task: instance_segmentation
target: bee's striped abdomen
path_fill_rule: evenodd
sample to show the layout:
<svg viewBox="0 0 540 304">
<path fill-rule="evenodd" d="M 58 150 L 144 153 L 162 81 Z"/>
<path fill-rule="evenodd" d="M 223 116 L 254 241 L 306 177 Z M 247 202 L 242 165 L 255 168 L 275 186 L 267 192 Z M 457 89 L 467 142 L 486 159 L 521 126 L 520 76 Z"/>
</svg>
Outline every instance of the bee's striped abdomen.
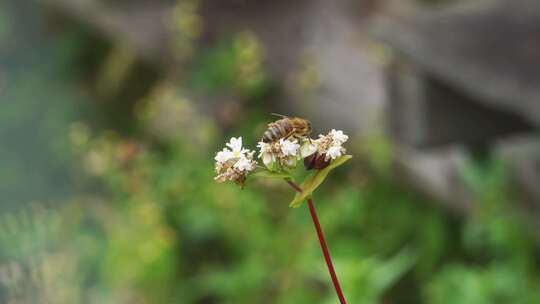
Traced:
<svg viewBox="0 0 540 304">
<path fill-rule="evenodd" d="M 285 118 L 269 124 L 267 129 L 264 134 L 262 140 L 267 143 L 279 140 L 281 138 L 283 138 L 290 134 L 293 129 L 289 119 Z"/>
</svg>

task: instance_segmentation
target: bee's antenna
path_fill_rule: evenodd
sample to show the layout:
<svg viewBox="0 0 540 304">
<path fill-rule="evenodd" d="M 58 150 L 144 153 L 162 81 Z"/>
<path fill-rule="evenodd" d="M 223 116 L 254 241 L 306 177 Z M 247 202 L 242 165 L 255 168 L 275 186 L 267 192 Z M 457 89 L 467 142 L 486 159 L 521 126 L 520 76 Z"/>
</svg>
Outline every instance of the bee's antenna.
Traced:
<svg viewBox="0 0 540 304">
<path fill-rule="evenodd" d="M 283 118 L 288 118 L 288 116 L 276 113 L 271 113 L 271 115 L 277 116 Z"/>
</svg>

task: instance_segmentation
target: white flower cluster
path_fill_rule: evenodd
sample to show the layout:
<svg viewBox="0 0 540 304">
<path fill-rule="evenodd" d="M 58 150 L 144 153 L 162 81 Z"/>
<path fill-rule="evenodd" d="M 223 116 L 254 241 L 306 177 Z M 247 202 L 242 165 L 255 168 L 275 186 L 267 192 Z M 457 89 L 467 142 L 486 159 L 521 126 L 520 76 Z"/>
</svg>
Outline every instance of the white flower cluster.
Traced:
<svg viewBox="0 0 540 304">
<path fill-rule="evenodd" d="M 273 142 L 267 143 L 262 141 L 258 143 L 259 152 L 258 156 L 270 171 L 281 172 L 296 167 L 298 161 L 302 159 L 307 170 L 322 169 L 328 166 L 332 161 L 345 154 L 346 150 L 342 145 L 348 140 L 348 136 L 341 131 L 333 129 L 326 135 L 319 135 L 319 138 L 315 140 L 308 137 L 300 138 L 282 138 Z M 219 182 L 232 181 L 240 185 L 244 185 L 248 175 L 257 168 L 257 161 L 253 159 L 255 152 L 244 148 L 241 137 L 235 138 L 233 137 L 222 151 L 217 152 L 215 159 L 215 167 L 216 175 L 215 180 Z"/>
<path fill-rule="evenodd" d="M 254 151 L 251 151 L 242 147 L 242 137 L 234 138 L 234 137 L 225 145 L 229 148 L 224 148 L 223 150 L 218 152 L 214 158 L 216 162 L 215 167 L 216 175 L 215 180 L 219 182 L 232 181 L 242 185 L 245 181 L 248 173 L 256 169 L 257 165 L 257 161 L 253 160 Z"/>
<path fill-rule="evenodd" d="M 324 161 L 333 160 L 345 154 L 346 150 L 342 145 L 348 140 L 348 136 L 344 134 L 341 130 L 332 129 L 327 135 L 319 135 L 319 139 L 313 141 L 317 147 L 317 154 L 326 156 Z"/>
<path fill-rule="evenodd" d="M 300 157 L 300 145 L 296 139 L 292 140 L 283 138 L 277 141 L 271 143 L 259 142 L 257 146 L 260 149 L 259 158 L 262 158 L 263 163 L 270 169 L 273 169 L 275 164 L 282 166 L 291 168 L 295 166 L 297 161 Z"/>
<path fill-rule="evenodd" d="M 260 150 L 259 156 L 266 167 L 273 171 L 282 167 L 291 168 L 295 167 L 297 161 L 311 156 L 316 153 L 316 157 L 321 158 L 323 162 L 328 162 L 337 158 L 345 154 L 346 150 L 342 145 L 348 140 L 348 136 L 341 131 L 337 131 L 333 128 L 332 131 L 326 135 L 320 135 L 317 140 L 306 138 L 299 144 L 297 139 L 282 139 L 271 143 L 259 142 L 257 146 Z"/>
</svg>

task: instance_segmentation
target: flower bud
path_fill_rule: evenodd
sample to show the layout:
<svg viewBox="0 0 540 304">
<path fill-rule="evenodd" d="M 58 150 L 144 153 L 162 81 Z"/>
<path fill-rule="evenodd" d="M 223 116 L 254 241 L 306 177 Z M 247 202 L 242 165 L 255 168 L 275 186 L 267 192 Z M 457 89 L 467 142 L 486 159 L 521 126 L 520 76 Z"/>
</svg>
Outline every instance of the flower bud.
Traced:
<svg viewBox="0 0 540 304">
<path fill-rule="evenodd" d="M 330 163 L 331 159 L 327 158 L 326 155 L 317 153 L 309 156 L 304 159 L 304 165 L 307 170 L 317 169 L 318 170 L 326 168 Z"/>
</svg>

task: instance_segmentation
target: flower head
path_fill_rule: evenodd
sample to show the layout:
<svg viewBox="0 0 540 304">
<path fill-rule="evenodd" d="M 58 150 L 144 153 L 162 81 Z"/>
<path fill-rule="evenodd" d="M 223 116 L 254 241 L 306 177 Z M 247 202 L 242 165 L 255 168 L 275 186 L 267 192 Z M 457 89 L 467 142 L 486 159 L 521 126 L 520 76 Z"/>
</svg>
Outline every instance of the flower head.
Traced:
<svg viewBox="0 0 540 304">
<path fill-rule="evenodd" d="M 343 149 L 345 149 L 340 146 L 331 146 L 328 150 L 327 155 L 333 160 L 335 159 L 343 154 L 342 151 Z"/>
<path fill-rule="evenodd" d="M 232 137 L 229 142 L 225 145 L 228 147 L 233 151 L 241 151 L 242 149 L 242 139 L 243 138 L 239 137 L 238 138 Z"/>
<path fill-rule="evenodd" d="M 242 145 L 242 137 L 237 137 L 239 138 L 232 137 L 229 142 L 225 145 L 228 147 L 232 150 L 233 157 L 240 157 L 244 154 L 250 151 L 248 150 L 243 148 Z"/>
<path fill-rule="evenodd" d="M 340 130 L 333 129 L 325 135 L 319 135 L 319 139 L 312 139 L 307 137 L 297 138 L 294 137 L 284 138 L 270 142 L 261 141 L 256 145 L 259 150 L 258 158 L 260 158 L 268 170 L 287 173 L 287 170 L 296 167 L 298 160 L 304 160 L 304 164 L 307 169 L 322 169 L 326 167 L 333 161 L 346 154 L 346 149 L 342 146 L 350 138 Z M 254 158 L 254 152 L 243 147 L 242 137 L 232 137 L 223 149 L 217 152 L 214 158 L 216 162 L 215 167 L 216 175 L 215 180 L 219 182 L 232 181 L 243 186 L 246 180 L 248 175 L 257 168 L 257 162 Z"/>
<path fill-rule="evenodd" d="M 257 146 L 258 147 L 260 152 L 258 156 L 260 158 L 262 158 L 262 160 L 265 166 L 270 167 L 271 163 L 275 161 L 275 157 L 272 151 L 272 147 L 270 144 L 260 141 Z"/>
<path fill-rule="evenodd" d="M 214 158 L 216 162 L 224 163 L 228 161 L 229 159 L 233 158 L 233 152 L 225 148 L 223 150 L 218 152 Z"/>
<path fill-rule="evenodd" d="M 297 161 L 300 156 L 300 145 L 297 140 L 285 139 L 283 138 L 277 141 L 271 143 L 259 142 L 257 146 L 260 149 L 259 158 L 261 158 L 263 162 L 270 170 L 274 170 L 274 165 L 291 168 L 295 166 Z"/>
<path fill-rule="evenodd" d="M 236 169 L 240 171 L 248 171 L 252 170 L 252 166 L 253 167 L 252 163 L 249 159 L 245 158 L 241 158 L 232 166 Z"/>
<path fill-rule="evenodd" d="M 336 159 L 346 153 L 346 149 L 342 145 L 348 140 L 348 136 L 344 134 L 341 130 L 332 129 L 327 135 L 319 135 L 318 139 L 313 141 L 318 149 L 315 154 L 305 158 L 304 163 L 307 169 L 320 169 L 324 168 L 329 165 L 331 161 Z"/>
<path fill-rule="evenodd" d="M 234 137 L 225 145 L 232 150 L 225 148 L 217 153 L 214 159 L 216 160 L 215 169 L 217 175 L 214 179 L 219 182 L 232 181 L 238 184 L 243 185 L 249 173 L 255 169 L 257 165 L 257 161 L 253 160 L 254 152 L 242 147 L 242 137 L 234 138 Z"/>
<path fill-rule="evenodd" d="M 283 155 L 288 156 L 296 156 L 299 148 L 300 148 L 300 146 L 295 139 L 295 141 L 284 140 L 283 138 L 279 141 L 281 148 L 281 152 L 282 150 Z"/>
<path fill-rule="evenodd" d="M 349 137 L 342 132 L 344 131 L 332 129 L 329 134 L 333 139 L 336 142 L 338 142 L 342 144 L 346 142 L 347 141 Z"/>
</svg>

